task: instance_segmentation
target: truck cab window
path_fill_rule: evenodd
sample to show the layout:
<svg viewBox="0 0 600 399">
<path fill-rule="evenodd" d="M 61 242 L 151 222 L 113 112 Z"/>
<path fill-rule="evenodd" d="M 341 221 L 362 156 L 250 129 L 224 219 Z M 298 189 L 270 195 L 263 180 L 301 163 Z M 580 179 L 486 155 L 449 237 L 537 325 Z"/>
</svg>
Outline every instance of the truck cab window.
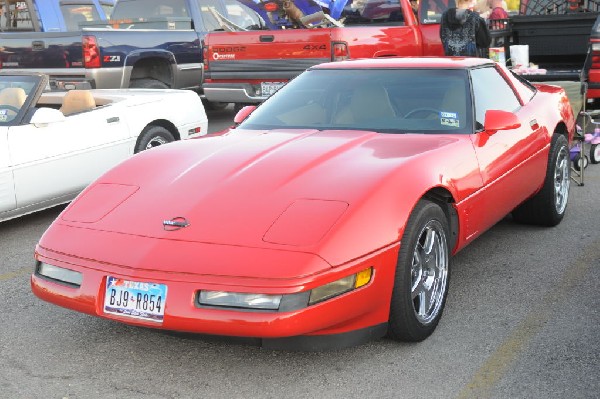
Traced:
<svg viewBox="0 0 600 399">
<path fill-rule="evenodd" d="M 111 18 L 116 20 L 125 19 L 131 19 L 136 20 L 152 18 L 177 17 L 183 17 L 190 18 L 190 13 L 186 6 L 186 2 L 183 0 L 172 0 L 167 3 L 163 0 L 147 0 L 143 1 L 119 0 L 118 4 Z"/>
<path fill-rule="evenodd" d="M 61 4 L 60 9 L 63 15 L 67 31 L 77 31 L 81 29 L 80 23 L 95 21 L 100 21 L 101 17 L 93 4 L 88 5 L 76 4 Z"/>
<path fill-rule="evenodd" d="M 237 25 L 245 29 L 251 30 L 262 29 L 265 25 L 265 24 L 261 17 L 254 11 L 237 0 L 225 0 L 224 2 L 227 14 L 227 18 Z"/>
<path fill-rule="evenodd" d="M 400 0 L 391 0 L 384 2 L 377 0 L 354 0 L 348 2 L 344 8 L 341 20 L 346 26 L 353 25 L 403 25 L 404 21 Z"/>
<path fill-rule="evenodd" d="M 31 13 L 25 1 L 7 0 L 0 0 L 0 31 L 35 31 Z"/>
<path fill-rule="evenodd" d="M 202 18 L 204 25 L 206 31 L 215 31 L 222 30 L 222 28 L 219 23 L 219 22 L 211 10 L 211 8 L 215 10 L 220 13 L 224 12 L 223 11 L 220 6 L 220 2 L 216 0 L 199 0 L 198 5 L 201 12 Z"/>
</svg>

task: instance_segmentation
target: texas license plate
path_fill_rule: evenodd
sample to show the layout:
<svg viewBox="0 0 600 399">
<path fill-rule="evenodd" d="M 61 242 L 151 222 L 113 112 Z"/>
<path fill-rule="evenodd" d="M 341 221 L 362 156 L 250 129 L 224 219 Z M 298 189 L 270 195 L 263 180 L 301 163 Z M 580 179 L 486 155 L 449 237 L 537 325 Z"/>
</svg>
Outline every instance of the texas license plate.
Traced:
<svg viewBox="0 0 600 399">
<path fill-rule="evenodd" d="M 261 95 L 264 97 L 269 97 L 282 87 L 285 84 L 282 82 L 261 82 Z"/>
<path fill-rule="evenodd" d="M 167 286 L 163 284 L 133 281 L 108 276 L 106 282 L 106 287 L 104 303 L 104 313 L 113 314 L 135 318 L 161 323 L 164 317 L 164 313 L 167 291 Z"/>
</svg>

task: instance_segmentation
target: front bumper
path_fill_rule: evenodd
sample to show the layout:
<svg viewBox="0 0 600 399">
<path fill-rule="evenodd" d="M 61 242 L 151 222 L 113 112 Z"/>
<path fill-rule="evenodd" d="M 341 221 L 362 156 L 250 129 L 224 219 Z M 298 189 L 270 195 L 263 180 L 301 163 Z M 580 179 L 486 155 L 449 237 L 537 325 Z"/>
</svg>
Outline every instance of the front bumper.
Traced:
<svg viewBox="0 0 600 399">
<path fill-rule="evenodd" d="M 135 269 L 67 255 L 40 247 L 36 250 L 36 260 L 82 273 L 83 279 L 80 286 L 76 287 L 54 281 L 35 273 L 30 277 L 33 294 L 44 300 L 66 308 L 100 317 L 134 325 L 167 330 L 213 335 L 258 338 L 265 347 L 307 350 L 351 346 L 383 335 L 386 331 L 398 246 L 394 245 L 363 258 L 315 275 L 286 279 L 244 278 Z M 199 307 L 196 301 L 198 290 L 220 290 L 232 292 L 250 292 L 272 294 L 292 294 L 308 290 L 362 270 L 367 267 L 373 267 L 374 273 L 369 284 L 337 297 L 292 312 L 262 311 Z M 106 280 L 108 275 L 128 280 L 166 284 L 168 288 L 168 294 L 166 299 L 164 320 L 160 323 L 106 313 L 103 309 Z"/>
</svg>

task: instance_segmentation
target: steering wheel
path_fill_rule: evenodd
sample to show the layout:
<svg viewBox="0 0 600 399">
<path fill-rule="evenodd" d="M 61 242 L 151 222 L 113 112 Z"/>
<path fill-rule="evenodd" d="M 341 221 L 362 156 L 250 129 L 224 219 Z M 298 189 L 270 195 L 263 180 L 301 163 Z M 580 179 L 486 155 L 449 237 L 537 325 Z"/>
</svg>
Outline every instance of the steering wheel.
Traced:
<svg viewBox="0 0 600 399">
<path fill-rule="evenodd" d="M 416 114 L 421 113 L 434 114 L 439 115 L 440 111 L 433 108 L 424 107 L 420 108 L 416 108 L 410 111 L 404 115 L 404 118 L 407 119 Z"/>
<path fill-rule="evenodd" d="M 20 109 L 21 108 L 19 108 L 9 105 L 0 104 L 0 110 L 6 109 L 7 110 L 12 111 L 16 113 L 19 113 Z"/>
</svg>

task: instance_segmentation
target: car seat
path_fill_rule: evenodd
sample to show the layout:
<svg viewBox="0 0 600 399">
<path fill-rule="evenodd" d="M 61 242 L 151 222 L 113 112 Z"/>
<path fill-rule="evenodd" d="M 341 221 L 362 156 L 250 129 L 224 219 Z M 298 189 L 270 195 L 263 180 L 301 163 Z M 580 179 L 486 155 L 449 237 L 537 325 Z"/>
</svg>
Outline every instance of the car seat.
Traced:
<svg viewBox="0 0 600 399">
<path fill-rule="evenodd" d="M 62 105 L 59 110 L 66 116 L 82 112 L 93 110 L 96 106 L 94 98 L 91 92 L 87 90 L 71 90 L 66 93 L 63 99 Z"/>
<path fill-rule="evenodd" d="M 341 109 L 333 119 L 333 123 L 343 124 L 362 123 L 371 120 L 386 118 L 392 118 L 396 116 L 388 96 L 387 92 L 383 86 L 371 83 L 357 87 L 352 91 L 351 96 L 347 105 L 342 105 Z"/>
<path fill-rule="evenodd" d="M 14 88 L 6 88 L 0 91 L 0 106 L 5 105 L 20 109 L 24 104 L 26 100 L 27 96 L 26 92 L 21 88 Z"/>
</svg>

